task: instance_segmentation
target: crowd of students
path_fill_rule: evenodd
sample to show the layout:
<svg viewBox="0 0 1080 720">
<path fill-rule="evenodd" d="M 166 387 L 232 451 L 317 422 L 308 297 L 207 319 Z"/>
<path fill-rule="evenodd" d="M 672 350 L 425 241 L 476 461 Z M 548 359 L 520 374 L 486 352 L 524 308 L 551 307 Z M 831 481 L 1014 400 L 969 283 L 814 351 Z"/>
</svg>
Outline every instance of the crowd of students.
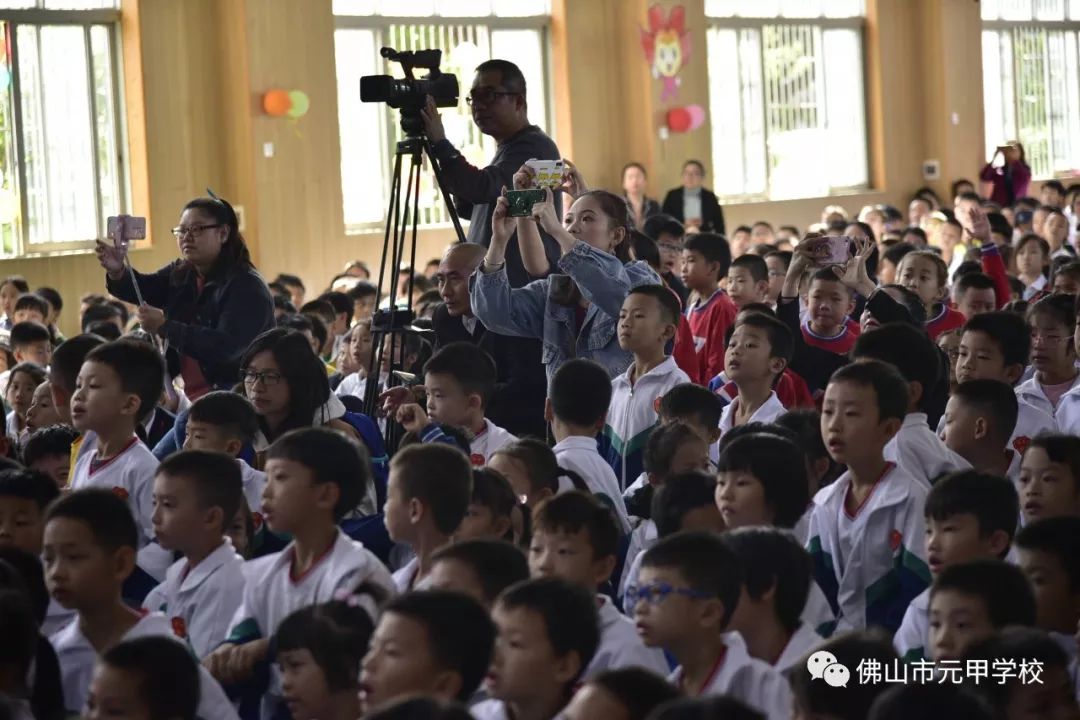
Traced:
<svg viewBox="0 0 1080 720">
<path fill-rule="evenodd" d="M 358 718 L 604 719 L 1078 718 L 1080 615 L 1080 266 L 1074 245 L 1080 189 L 1045 183 L 1039 195 L 1001 208 L 959 182 L 950 208 L 924 188 L 906 209 L 868 206 L 855 217 L 832 205 L 805 234 L 761 222 L 721 235 L 587 187 L 577 171 L 562 220 L 551 193 L 524 218 L 509 217 L 504 197 L 494 209 L 490 246 L 456 246 L 421 272 L 403 269 L 397 294 L 418 309 L 416 324 L 382 352 L 373 352 L 372 315 L 383 299 L 363 263 L 353 263 L 310 302 L 302 279 L 283 274 L 267 286 L 274 307 L 262 333 L 230 350 L 212 346 L 215 331 L 182 324 L 175 314 L 94 293 L 82 297 L 79 334 L 65 340 L 56 325 L 61 295 L 12 276 L 0 283 L 2 394 L 8 411 L 0 483 L 0 718 L 351 720 Z M 241 321 L 210 254 L 200 266 L 196 235 L 215 228 L 249 284 L 255 275 L 227 204 L 216 198 L 188 204 L 222 222 L 177 228 L 182 258 L 174 268 L 128 279 L 124 257 L 100 251 L 110 290 L 130 301 L 148 277 L 171 308 L 210 293 L 227 326 Z M 506 252 L 512 242 L 533 282 L 514 288 L 507 277 Z M 999 680 L 949 672 L 1003 664 L 1015 669 Z M 845 685 L 807 660 L 816 653 L 850 672 Z M 554 239 L 562 254 L 552 267 L 537 229 Z M 543 393 L 521 390 L 532 365 Z M 386 447 L 388 424 L 405 431 L 397 447 Z M 374 417 L 362 413 L 364 396 L 380 400 Z"/>
</svg>

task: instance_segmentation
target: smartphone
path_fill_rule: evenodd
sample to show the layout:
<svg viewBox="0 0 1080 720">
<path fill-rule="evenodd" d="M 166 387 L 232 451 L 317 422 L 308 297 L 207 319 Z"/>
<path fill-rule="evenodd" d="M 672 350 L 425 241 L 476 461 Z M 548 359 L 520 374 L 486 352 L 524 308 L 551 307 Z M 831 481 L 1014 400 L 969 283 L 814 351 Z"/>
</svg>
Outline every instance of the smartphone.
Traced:
<svg viewBox="0 0 1080 720">
<path fill-rule="evenodd" d="M 525 162 L 528 167 L 532 168 L 535 174 L 534 181 L 534 187 L 539 188 L 548 188 L 555 189 L 561 186 L 565 167 L 562 160 L 541 160 L 531 159 Z"/>
<path fill-rule="evenodd" d="M 119 249 L 124 249 L 130 240 L 146 239 L 146 217 L 121 215 L 109 217 L 107 221 L 108 236 L 112 238 L 115 246 Z"/>
<path fill-rule="evenodd" d="M 851 248 L 854 241 L 853 238 L 846 236 L 828 237 L 826 246 L 829 251 L 824 255 L 822 260 L 823 264 L 828 265 L 845 264 L 852 257 Z"/>
<path fill-rule="evenodd" d="M 527 217 L 531 215 L 534 204 L 538 202 L 543 202 L 546 198 L 546 190 L 543 188 L 534 188 L 532 189 L 507 191 L 506 195 L 508 203 L 508 214 L 512 217 Z"/>
</svg>

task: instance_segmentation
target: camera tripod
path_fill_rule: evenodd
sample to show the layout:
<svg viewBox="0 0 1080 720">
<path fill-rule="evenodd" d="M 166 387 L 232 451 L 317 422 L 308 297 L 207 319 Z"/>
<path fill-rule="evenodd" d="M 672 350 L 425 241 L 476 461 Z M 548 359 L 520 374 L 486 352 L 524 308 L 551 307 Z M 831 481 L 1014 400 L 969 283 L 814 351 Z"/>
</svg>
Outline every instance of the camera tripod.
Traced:
<svg viewBox="0 0 1080 720">
<path fill-rule="evenodd" d="M 465 242 L 465 235 L 448 191 L 443 183 L 441 169 L 431 150 L 429 140 L 421 135 L 411 135 L 397 143 L 396 148 L 379 273 L 377 298 L 389 297 L 388 310 L 377 311 L 372 319 L 372 352 L 369 379 L 365 386 L 363 410 L 371 418 L 377 417 L 379 392 L 405 383 L 400 374 L 406 333 L 429 332 L 412 326 L 415 316 L 412 304 L 413 279 L 410 275 L 403 309 L 397 306 L 397 273 L 405 259 L 406 241 L 411 235 L 408 251 L 407 265 L 415 274 L 418 228 L 420 181 L 423 160 L 426 154 L 455 230 L 458 242 Z M 396 446 L 403 428 L 391 418 L 386 424 L 385 437 L 388 449 Z M 390 352 L 386 388 L 380 388 L 377 381 L 385 352 Z M 409 159 L 408 175 L 403 197 L 402 192 L 403 157 Z M 389 278 L 389 291 L 384 294 L 384 283 Z M 387 279 L 388 261 L 392 269 Z"/>
</svg>

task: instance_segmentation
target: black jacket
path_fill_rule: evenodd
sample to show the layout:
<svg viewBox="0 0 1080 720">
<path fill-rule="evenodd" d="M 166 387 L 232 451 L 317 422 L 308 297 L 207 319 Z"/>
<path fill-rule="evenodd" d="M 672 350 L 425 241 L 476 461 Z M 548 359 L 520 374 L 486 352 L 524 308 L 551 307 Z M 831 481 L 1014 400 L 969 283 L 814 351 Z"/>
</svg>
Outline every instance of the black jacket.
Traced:
<svg viewBox="0 0 1080 720">
<path fill-rule="evenodd" d="M 543 417 L 547 386 L 545 369 L 541 361 L 541 342 L 536 339 L 504 336 L 491 332 L 478 320 L 473 335 L 467 331 L 460 317 L 451 317 L 444 304 L 440 304 L 434 311 L 433 324 L 436 337 L 436 349 L 449 343 L 463 341 L 476 344 L 488 353 L 495 361 L 497 376 L 496 390 L 485 411 L 485 417 L 519 437 L 532 436 L 542 439 L 546 437 L 546 424 Z"/>
<path fill-rule="evenodd" d="M 701 231 L 725 234 L 725 223 L 722 210 L 715 194 L 702 187 L 701 192 L 702 219 Z M 665 197 L 662 207 L 664 213 L 676 218 L 681 222 L 686 222 L 683 213 L 683 187 L 670 190 Z"/>
<path fill-rule="evenodd" d="M 145 303 L 164 310 L 166 321 L 160 332 L 168 342 L 170 354 L 175 352 L 195 359 L 209 384 L 215 389 L 229 389 L 238 382 L 239 365 L 242 355 L 255 337 L 274 326 L 273 303 L 268 286 L 254 269 L 239 269 L 217 277 L 208 278 L 202 292 L 198 293 L 196 275 L 193 269 L 176 269 L 182 261 L 177 261 L 151 274 L 134 273 Z M 129 274 L 125 273 L 117 282 L 106 277 L 107 290 L 115 296 L 132 304 L 138 301 Z"/>
</svg>

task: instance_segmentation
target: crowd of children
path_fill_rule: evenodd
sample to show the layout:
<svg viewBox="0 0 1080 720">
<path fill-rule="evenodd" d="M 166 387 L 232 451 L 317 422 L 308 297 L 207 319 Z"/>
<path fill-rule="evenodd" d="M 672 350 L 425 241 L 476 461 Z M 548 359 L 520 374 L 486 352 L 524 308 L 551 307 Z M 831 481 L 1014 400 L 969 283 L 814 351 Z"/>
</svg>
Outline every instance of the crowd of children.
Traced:
<svg viewBox="0 0 1080 720">
<path fill-rule="evenodd" d="M 353 263 L 314 301 L 295 275 L 270 282 L 278 327 L 261 334 L 243 354 L 235 389 L 186 393 L 155 334 L 137 329 L 129 306 L 98 294 L 83 297 L 79 334 L 65 340 L 56 325 L 61 295 L 12 276 L 0 282 L 0 390 L 7 416 L 0 456 L 0 719 L 325 720 L 470 717 L 477 720 L 974 718 L 1077 720 L 1080 688 L 1080 264 L 1057 219 L 1076 225 L 1080 185 L 1001 208 L 959 185 L 951 208 L 925 188 L 910 201 L 910 217 L 889 206 L 866 207 L 855 219 L 831 205 L 805 236 L 761 222 L 723 237 L 652 216 L 638 232 L 605 192 L 580 195 L 573 227 L 557 233 L 574 288 L 552 308 L 554 287 L 505 289 L 499 264 L 475 252 L 472 303 L 524 314 L 518 293 L 549 303 L 537 318 L 512 317 L 498 325 L 543 338 L 548 387 L 542 406 L 513 408 L 547 429 L 547 437 L 517 437 L 487 417 L 501 377 L 494 358 L 476 342 L 426 340 L 447 261 L 398 278 L 425 310 L 390 352 L 373 344 L 373 313 L 381 300 L 362 263 Z M 443 297 L 466 328 L 475 327 L 463 274 Z M 592 353 L 548 348 L 548 322 Z M 985 670 L 1003 663 L 1019 670 L 997 681 Z M 627 257 L 629 270 L 612 284 L 604 275 Z M 503 200 L 493 222 L 509 228 Z"/>
</svg>

